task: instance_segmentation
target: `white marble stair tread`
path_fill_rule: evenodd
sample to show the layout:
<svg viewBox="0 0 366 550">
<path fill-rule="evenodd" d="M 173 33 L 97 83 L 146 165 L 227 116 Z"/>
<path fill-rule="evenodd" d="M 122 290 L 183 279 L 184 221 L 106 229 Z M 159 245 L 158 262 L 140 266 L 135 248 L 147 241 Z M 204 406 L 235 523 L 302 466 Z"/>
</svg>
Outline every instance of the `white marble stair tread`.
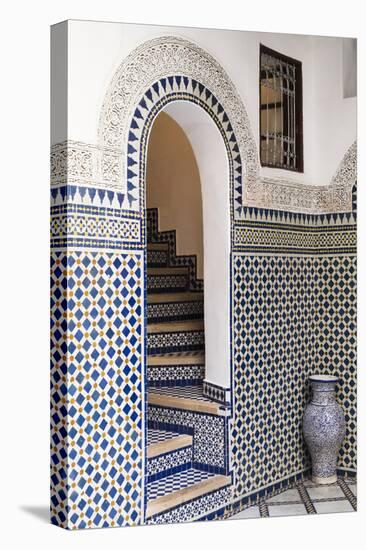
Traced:
<svg viewBox="0 0 366 550">
<path fill-rule="evenodd" d="M 159 323 L 149 323 L 147 329 L 148 333 L 166 333 L 175 332 L 204 331 L 204 324 L 203 320 L 189 320 L 187 321 L 179 321 Z"/>
<path fill-rule="evenodd" d="M 198 412 L 220 415 L 223 414 L 223 409 L 221 405 L 203 396 L 202 386 L 193 385 L 195 386 L 180 386 L 158 387 L 151 388 L 148 393 L 148 401 L 150 405 L 172 408 L 176 408 Z"/>
<path fill-rule="evenodd" d="M 201 496 L 205 494 L 221 488 L 231 483 L 231 478 L 223 475 L 216 475 L 211 473 L 198 470 L 192 468 L 184 471 L 176 473 L 159 480 L 152 482 L 147 485 L 148 502 L 147 511 L 147 517 L 157 514 Z"/>
<path fill-rule="evenodd" d="M 178 354 L 160 355 L 148 356 L 147 361 L 148 367 L 160 366 L 173 365 L 205 365 L 205 355 L 200 353 L 195 354 L 190 354 L 184 355 Z"/>
<path fill-rule="evenodd" d="M 177 302 L 186 302 L 199 301 L 203 301 L 203 292 L 192 292 L 186 291 L 188 292 L 168 293 L 160 293 L 148 294 L 148 303 L 156 303 Z"/>
<path fill-rule="evenodd" d="M 147 457 L 151 458 L 189 446 L 193 444 L 193 439 L 191 435 L 187 434 L 180 434 L 176 432 L 172 432 L 163 430 L 157 430 L 148 428 L 148 442 Z"/>
</svg>

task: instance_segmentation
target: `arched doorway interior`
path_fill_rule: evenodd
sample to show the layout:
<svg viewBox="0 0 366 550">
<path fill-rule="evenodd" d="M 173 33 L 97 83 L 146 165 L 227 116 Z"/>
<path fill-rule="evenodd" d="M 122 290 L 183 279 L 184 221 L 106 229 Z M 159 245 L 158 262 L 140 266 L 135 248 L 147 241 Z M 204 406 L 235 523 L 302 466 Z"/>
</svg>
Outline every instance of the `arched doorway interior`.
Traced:
<svg viewBox="0 0 366 550">
<path fill-rule="evenodd" d="M 207 483 L 218 490 L 230 485 L 227 428 L 222 418 L 223 408 L 211 391 L 216 388 L 230 388 L 230 305 L 229 292 L 230 218 L 229 165 L 224 141 L 214 122 L 201 107 L 186 101 L 173 101 L 156 115 L 149 133 L 145 171 L 147 260 L 147 426 L 146 515 L 148 519 L 159 513 L 167 513 L 173 508 L 181 490 L 190 498 L 190 492 L 205 497 Z M 213 414 L 224 429 L 218 438 L 210 428 L 204 434 L 198 432 L 197 425 L 210 419 Z M 167 496 L 166 488 L 173 485 L 177 489 Z M 216 463 L 212 458 L 215 454 L 223 458 Z"/>
</svg>

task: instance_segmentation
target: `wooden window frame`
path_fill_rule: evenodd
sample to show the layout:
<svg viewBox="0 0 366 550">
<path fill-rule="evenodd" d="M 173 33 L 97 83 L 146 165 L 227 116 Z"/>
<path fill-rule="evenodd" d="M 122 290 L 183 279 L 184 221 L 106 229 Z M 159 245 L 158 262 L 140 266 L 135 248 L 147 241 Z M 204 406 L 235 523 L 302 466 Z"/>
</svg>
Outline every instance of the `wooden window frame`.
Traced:
<svg viewBox="0 0 366 550">
<path fill-rule="evenodd" d="M 260 43 L 259 56 L 259 150 L 261 166 L 270 168 L 302 173 L 304 172 L 303 139 L 303 95 L 302 66 L 302 62 L 274 50 Z M 292 167 L 283 165 L 278 165 L 269 163 L 262 160 L 262 149 L 261 145 L 262 133 L 261 108 L 261 61 L 262 53 L 267 54 L 286 63 L 293 65 L 296 69 L 295 104 L 295 124 L 296 146 L 296 167 Z M 285 109 L 285 104 L 282 105 Z"/>
</svg>

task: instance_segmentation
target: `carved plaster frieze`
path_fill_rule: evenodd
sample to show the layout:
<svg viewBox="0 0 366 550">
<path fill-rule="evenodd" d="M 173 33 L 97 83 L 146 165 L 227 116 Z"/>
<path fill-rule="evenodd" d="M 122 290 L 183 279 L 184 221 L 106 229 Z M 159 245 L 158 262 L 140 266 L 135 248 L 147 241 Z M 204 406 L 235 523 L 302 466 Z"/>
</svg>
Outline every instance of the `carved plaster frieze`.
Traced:
<svg viewBox="0 0 366 550">
<path fill-rule="evenodd" d="M 77 184 L 90 185 L 116 190 L 121 188 L 122 160 L 122 155 L 119 149 L 108 148 L 72 140 L 70 140 L 51 146 L 51 185 L 52 187 L 68 184 Z"/>
<path fill-rule="evenodd" d="M 258 179 L 259 169 L 258 153 L 245 107 L 233 83 L 227 73 L 210 54 L 191 42 L 178 37 L 166 36 L 146 42 L 134 50 L 121 64 L 116 71 L 107 91 L 100 116 L 98 141 L 100 146 L 121 149 L 125 155 L 130 122 L 134 111 L 145 92 L 154 82 L 163 77 L 171 75 L 183 75 L 196 80 L 201 83 L 215 95 L 222 105 L 230 121 L 238 144 L 243 166 L 243 186 L 249 193 Z M 125 165 L 123 165 L 122 181 L 124 178 Z"/>
</svg>

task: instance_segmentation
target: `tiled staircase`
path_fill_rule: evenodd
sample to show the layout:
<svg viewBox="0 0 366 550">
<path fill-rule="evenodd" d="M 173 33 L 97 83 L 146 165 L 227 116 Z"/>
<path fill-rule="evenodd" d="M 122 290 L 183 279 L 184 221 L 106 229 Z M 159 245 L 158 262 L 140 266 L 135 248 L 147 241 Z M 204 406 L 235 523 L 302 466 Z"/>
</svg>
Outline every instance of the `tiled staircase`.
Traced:
<svg viewBox="0 0 366 550">
<path fill-rule="evenodd" d="M 147 224 L 148 247 L 147 258 L 148 317 L 148 441 L 147 502 L 146 515 L 147 521 L 152 523 L 194 520 L 226 503 L 229 498 L 231 481 L 227 453 L 227 423 L 228 411 L 225 405 L 205 397 L 203 383 L 205 371 L 203 307 L 203 282 L 196 277 L 196 258 L 189 256 L 176 256 L 175 231 L 158 232 L 158 211 L 148 209 Z"/>
</svg>

